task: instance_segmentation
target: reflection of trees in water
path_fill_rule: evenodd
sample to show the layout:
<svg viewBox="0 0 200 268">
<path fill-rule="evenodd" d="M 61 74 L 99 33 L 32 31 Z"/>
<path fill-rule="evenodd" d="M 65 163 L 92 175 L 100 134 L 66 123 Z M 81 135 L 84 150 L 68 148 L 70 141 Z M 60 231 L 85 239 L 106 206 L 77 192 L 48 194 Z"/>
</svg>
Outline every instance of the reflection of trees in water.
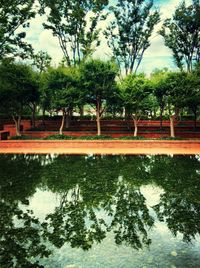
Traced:
<svg viewBox="0 0 200 268">
<path fill-rule="evenodd" d="M 152 167 L 151 175 L 154 177 L 154 181 L 161 187 L 165 190 L 165 193 L 161 195 L 159 204 L 157 204 L 154 208 L 160 221 L 165 221 L 168 227 L 175 236 L 178 232 L 182 234 L 184 241 L 189 242 L 194 239 L 196 235 L 200 234 L 200 164 L 198 158 L 194 156 L 182 157 L 184 156 L 176 156 L 174 157 L 156 157 Z M 162 167 L 160 174 L 156 176 L 156 175 L 160 169 Z"/>
<path fill-rule="evenodd" d="M 88 157 L 82 156 L 59 156 L 55 157 L 47 156 L 18 156 L 0 155 L 0 194 L 1 198 L 0 209 L 1 216 L 0 221 L 1 267 L 10 267 L 3 264 L 7 262 L 12 268 L 12 262 L 17 261 L 19 267 L 39 267 L 37 263 L 32 266 L 31 257 L 38 257 L 47 256 L 49 253 L 45 246 L 45 240 L 60 248 L 64 243 L 68 243 L 73 247 L 77 247 L 87 250 L 95 243 L 99 243 L 105 238 L 107 233 L 113 231 L 116 244 L 125 244 L 137 249 L 147 246 L 152 242 L 148 236 L 148 230 L 154 226 L 154 219 L 150 214 L 145 199 L 140 190 L 141 185 L 152 183 L 164 189 L 165 193 L 161 195 L 159 204 L 153 207 L 159 219 L 165 222 L 175 236 L 178 232 L 182 233 L 184 241 L 191 241 L 200 231 L 200 167 L 199 160 L 193 156 L 184 157 L 178 156 L 95 156 Z M 27 209 L 28 199 L 36 192 L 36 187 L 50 190 L 58 195 L 60 203 L 53 213 L 47 215 L 46 220 L 42 223 Z M 21 208 L 24 203 L 24 209 Z"/>
<path fill-rule="evenodd" d="M 31 211 L 24 211 L 20 209 L 17 202 L 12 203 L 3 201 L 4 202 L 0 201 L 0 212 L 1 216 L 0 221 L 0 268 L 17 267 L 41 267 L 37 261 L 32 258 L 39 258 L 48 257 L 50 253 L 44 244 L 45 240 L 44 230 L 45 230 L 44 226 L 40 223 L 38 219 L 33 216 Z"/>
<path fill-rule="evenodd" d="M 119 187 L 114 200 L 113 204 L 115 207 L 113 215 L 113 219 L 111 223 L 110 230 L 113 230 L 115 235 L 115 240 L 116 244 L 120 244 L 124 243 L 136 249 L 141 249 L 145 245 L 150 245 L 151 241 L 148 237 L 148 233 L 147 230 L 152 227 L 154 223 L 154 219 L 150 216 L 148 208 L 147 208 L 144 196 L 140 192 L 138 188 L 138 190 L 133 188 L 127 187 L 128 186 L 123 184 L 118 186 Z"/>
<path fill-rule="evenodd" d="M 27 156 L 21 155 L 17 156 L 7 155 L 0 155 L 0 219 L 0 267 L 4 268 L 13 267 L 41 267 L 38 262 L 33 260 L 33 257 L 41 258 L 50 255 L 43 242 L 45 239 L 44 232 L 45 228 L 33 214 L 30 210 L 26 209 L 26 206 L 30 203 L 27 199 L 35 193 L 36 187 L 40 182 L 41 178 L 40 174 L 41 170 L 40 159 L 34 156 Z"/>
<path fill-rule="evenodd" d="M 102 157 L 92 157 L 88 158 L 82 157 L 67 157 L 59 156 L 52 165 L 46 167 L 44 174 L 47 185 L 54 191 L 60 192 L 61 204 L 54 213 L 48 216 L 49 223 L 52 228 L 52 232 L 49 237 L 52 242 L 56 245 L 62 246 L 67 240 L 72 246 L 81 247 L 86 250 L 91 247 L 94 242 L 99 242 L 106 236 L 105 227 L 107 231 L 113 231 L 115 235 L 115 240 L 117 244 L 125 243 L 137 249 L 142 248 L 142 244 L 149 245 L 150 241 L 148 238 L 147 231 L 153 224 L 153 219 L 150 215 L 145 203 L 145 199 L 140 192 L 139 187 L 134 183 L 140 179 L 139 186 L 142 182 L 141 179 L 145 172 L 141 174 L 143 163 L 140 157 L 131 158 L 106 156 Z M 101 210 L 105 211 L 107 216 L 114 218 L 109 225 L 103 218 L 97 218 L 96 211 Z M 52 175 L 56 169 L 60 171 L 59 174 L 61 179 L 59 180 L 57 176 Z M 132 182 L 127 172 L 131 172 Z M 127 184 L 124 178 L 126 174 L 128 178 Z M 119 184 L 119 177 L 121 181 Z"/>
</svg>

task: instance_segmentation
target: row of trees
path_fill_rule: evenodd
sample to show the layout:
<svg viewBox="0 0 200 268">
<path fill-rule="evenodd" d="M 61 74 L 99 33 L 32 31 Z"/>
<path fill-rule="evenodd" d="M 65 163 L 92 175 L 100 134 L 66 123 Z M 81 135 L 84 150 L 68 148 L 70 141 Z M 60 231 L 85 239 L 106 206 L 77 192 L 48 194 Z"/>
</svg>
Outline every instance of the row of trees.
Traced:
<svg viewBox="0 0 200 268">
<path fill-rule="evenodd" d="M 142 61 L 145 52 L 151 44 L 151 38 L 156 26 L 160 21 L 160 15 L 154 4 L 153 0 L 117 0 L 114 4 L 110 4 L 108 0 L 78 0 L 64 1 L 57 0 L 53 1 L 45 0 L 36 1 L 8 0 L 9 1 L 2 0 L 0 4 L 0 59 L 4 58 L 11 55 L 18 56 L 22 58 L 35 58 L 33 48 L 25 42 L 26 33 L 26 29 L 30 24 L 30 20 L 36 16 L 36 14 L 45 15 L 46 21 L 43 25 L 45 29 L 50 30 L 54 36 L 58 38 L 60 46 L 65 60 L 68 66 L 75 66 L 92 54 L 101 43 L 103 33 L 112 52 L 112 56 L 120 69 L 122 74 L 136 73 Z M 183 0 L 175 11 L 171 19 L 165 20 L 159 33 L 163 36 L 166 45 L 172 50 L 175 62 L 181 71 L 185 69 L 190 73 L 194 68 L 194 64 L 200 60 L 200 41 L 199 37 L 200 23 L 199 19 L 200 15 L 200 9 L 199 0 L 193 0 L 191 5 L 187 6 Z M 100 26 L 102 21 L 107 19 L 106 27 L 104 31 Z"/>
<path fill-rule="evenodd" d="M 8 114 L 12 117 L 16 125 L 17 135 L 20 135 L 20 124 L 21 116 L 31 110 L 33 128 L 35 125 L 35 116 L 36 110 L 52 113 L 53 112 L 62 112 L 62 120 L 59 131 L 62 135 L 64 127 L 68 129 L 70 116 L 75 108 L 83 107 L 86 104 L 90 105 L 96 111 L 97 130 L 97 134 L 101 136 L 101 126 L 100 121 L 105 112 L 114 114 L 123 115 L 125 110 L 126 117 L 134 121 L 134 136 L 137 136 L 138 130 L 138 122 L 142 116 L 160 115 L 160 127 L 162 128 L 163 115 L 168 116 L 171 123 L 171 136 L 175 137 L 174 128 L 174 120 L 179 118 L 181 113 L 187 114 L 192 112 L 194 115 L 195 123 L 200 104 L 200 81 L 199 74 L 200 72 L 198 66 L 192 73 L 176 72 L 171 72 L 166 69 L 154 71 L 148 79 L 144 74 L 138 75 L 130 74 L 120 80 L 116 78 L 119 70 L 116 64 L 112 61 L 91 60 L 91 59 L 77 66 L 60 66 L 57 68 L 50 67 L 46 70 L 39 73 L 29 66 L 17 63 L 11 60 L 4 60 L 0 66 L 0 78 L 1 82 L 0 91 L 0 107 L 1 112 Z"/>
</svg>

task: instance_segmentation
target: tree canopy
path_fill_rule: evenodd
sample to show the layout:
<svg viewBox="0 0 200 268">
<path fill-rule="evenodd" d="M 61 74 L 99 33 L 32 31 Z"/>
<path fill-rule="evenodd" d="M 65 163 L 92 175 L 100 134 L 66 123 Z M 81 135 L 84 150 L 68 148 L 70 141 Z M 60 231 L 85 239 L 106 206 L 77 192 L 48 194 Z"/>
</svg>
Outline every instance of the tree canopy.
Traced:
<svg viewBox="0 0 200 268">
<path fill-rule="evenodd" d="M 41 12 L 45 14 L 45 10 L 47 7 L 50 11 L 47 17 L 47 23 L 44 23 L 44 28 L 52 31 L 53 35 L 57 37 L 66 61 L 68 65 L 76 65 L 76 63 L 80 63 L 81 60 L 91 54 L 100 43 L 99 36 L 99 30 L 97 26 L 98 22 L 105 17 L 102 12 L 105 7 L 109 2 L 106 0 L 99 0 L 95 1 L 89 0 L 84 0 L 76 1 L 78 0 L 62 1 L 58 0 L 54 1 L 44 0 L 40 0 L 41 6 Z"/>
<path fill-rule="evenodd" d="M 23 58 L 27 58 L 27 52 L 31 52 L 32 50 L 31 46 L 24 41 L 24 39 L 26 36 L 25 28 L 29 26 L 29 20 L 35 16 L 35 12 L 33 9 L 34 1 L 30 0 L 1 0 L 0 3 L 0 59 L 1 59 L 8 55 L 20 56 Z"/>
<path fill-rule="evenodd" d="M 131 0 L 118 0 L 116 5 L 111 6 L 110 9 L 111 13 L 114 14 L 114 18 L 110 24 L 105 32 L 105 37 L 106 35 L 108 45 L 112 50 L 113 56 L 116 61 L 121 68 L 121 69 L 125 69 L 126 74 L 136 73 L 144 55 L 144 53 L 150 45 L 150 38 L 154 29 L 156 25 L 159 21 L 159 15 L 158 11 L 153 11 L 153 1 L 139 0 L 141 1 Z"/>
<path fill-rule="evenodd" d="M 95 108 L 97 121 L 97 132 L 99 136 L 101 133 L 100 123 L 100 119 L 105 111 L 107 107 L 107 102 L 115 93 L 116 84 L 115 79 L 118 69 L 115 63 L 111 61 L 106 62 L 99 60 L 91 60 L 84 63 L 81 68 L 81 77 L 83 85 L 84 85 L 86 102 L 90 104 Z"/>
<path fill-rule="evenodd" d="M 187 71 L 190 72 L 193 70 L 195 64 L 200 61 L 200 38 L 199 34 L 200 30 L 200 7 L 199 0 L 193 0 L 192 5 L 186 6 L 185 1 L 182 1 L 175 11 L 173 15 L 172 19 L 166 19 L 160 32 L 163 37 L 165 41 L 165 45 L 172 50 L 174 59 L 177 66 L 183 71 L 185 65 Z"/>
</svg>

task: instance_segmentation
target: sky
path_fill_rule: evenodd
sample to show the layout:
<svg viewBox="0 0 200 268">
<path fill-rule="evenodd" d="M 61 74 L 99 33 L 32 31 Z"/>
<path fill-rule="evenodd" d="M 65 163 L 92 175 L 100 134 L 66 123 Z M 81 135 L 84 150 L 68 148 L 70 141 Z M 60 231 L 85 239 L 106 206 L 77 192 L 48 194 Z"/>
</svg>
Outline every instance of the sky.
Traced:
<svg viewBox="0 0 200 268">
<path fill-rule="evenodd" d="M 150 40 L 151 41 L 151 45 L 146 51 L 142 62 L 139 69 L 139 72 L 143 72 L 149 74 L 156 68 L 162 68 L 166 67 L 169 69 L 176 69 L 173 59 L 172 55 L 171 50 L 167 48 L 164 44 L 163 38 L 157 33 L 161 27 L 162 23 L 166 18 L 170 18 L 174 11 L 181 1 L 182 0 L 154 0 L 155 6 L 159 8 L 161 15 L 161 22 L 157 25 L 153 34 Z M 31 43 L 36 52 L 41 50 L 47 52 L 52 58 L 52 64 L 56 67 L 63 57 L 57 38 L 53 36 L 50 30 L 44 30 L 42 24 L 45 20 L 45 17 L 38 16 L 31 20 L 30 27 L 27 32 L 27 42 Z M 111 54 L 111 52 L 107 45 L 106 41 L 103 35 L 100 36 L 101 44 L 95 52 L 93 56 L 96 58 L 107 59 Z M 107 21 L 102 21 L 100 27 L 104 30 L 109 20 L 109 17 Z M 192 2 L 190 0 L 186 0 L 186 3 L 190 4 Z"/>
</svg>

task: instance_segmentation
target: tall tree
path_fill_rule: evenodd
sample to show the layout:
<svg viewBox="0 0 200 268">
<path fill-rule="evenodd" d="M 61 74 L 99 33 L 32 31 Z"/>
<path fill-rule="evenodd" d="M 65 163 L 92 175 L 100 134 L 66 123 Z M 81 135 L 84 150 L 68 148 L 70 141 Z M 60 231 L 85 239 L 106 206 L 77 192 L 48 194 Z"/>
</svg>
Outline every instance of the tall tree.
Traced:
<svg viewBox="0 0 200 268">
<path fill-rule="evenodd" d="M 17 64 L 12 61 L 6 59 L 1 63 L 0 68 L 0 108 L 2 112 L 11 115 L 15 123 L 16 129 L 16 135 L 21 137 L 20 128 L 20 124 L 22 115 L 27 111 L 29 105 L 35 98 L 37 90 L 37 84 L 35 78 L 32 71 L 30 67 L 22 64 Z"/>
<path fill-rule="evenodd" d="M 36 15 L 33 9 L 34 1 L 30 0 L 1 0 L 0 3 L 0 60 L 7 55 L 19 55 L 23 57 L 27 57 L 27 51 L 31 51 L 31 46 L 24 41 L 26 34 L 23 28 L 29 27 L 29 20 Z"/>
<path fill-rule="evenodd" d="M 118 0 L 116 5 L 109 8 L 114 15 L 114 19 L 107 28 L 105 35 L 108 41 L 108 45 L 112 50 L 113 55 L 119 66 L 123 69 L 125 68 L 126 74 L 136 73 L 146 50 L 150 45 L 150 38 L 154 29 L 155 25 L 159 22 L 159 15 L 158 11 L 152 11 L 153 5 L 153 1 L 139 0 Z"/>
<path fill-rule="evenodd" d="M 97 134 L 101 136 L 101 129 L 100 120 L 103 114 L 107 108 L 108 101 L 115 93 L 116 86 L 115 79 L 118 69 L 116 65 L 112 61 L 104 62 L 100 60 L 91 60 L 82 65 L 81 70 L 81 74 L 83 83 L 85 90 L 85 94 L 86 102 L 94 106 L 96 112 L 97 128 Z"/>
<path fill-rule="evenodd" d="M 41 6 L 41 12 L 45 12 L 45 8 L 49 8 L 49 14 L 47 17 L 47 23 L 44 24 L 45 29 L 48 29 L 52 31 L 53 35 L 57 37 L 61 48 L 65 58 L 68 65 L 74 65 L 78 62 L 79 64 L 82 59 L 93 52 L 93 46 L 98 46 L 100 42 L 98 38 L 99 34 L 99 30 L 97 28 L 98 22 L 105 17 L 102 12 L 107 4 L 108 4 L 108 0 L 99 0 L 95 1 L 91 0 L 73 0 L 63 1 L 57 0 L 53 1 L 47 0 L 40 0 Z"/>
<path fill-rule="evenodd" d="M 164 23 L 162 28 L 159 33 L 164 37 L 165 45 L 172 50 L 174 59 L 177 66 L 183 71 L 185 65 L 188 72 L 191 72 L 193 68 L 195 63 L 200 61 L 200 17 L 200 7 L 199 0 L 192 0 L 193 3 L 187 7 L 185 1 L 184 1 L 178 6 L 173 15 L 172 19 L 167 19 Z"/>
</svg>

